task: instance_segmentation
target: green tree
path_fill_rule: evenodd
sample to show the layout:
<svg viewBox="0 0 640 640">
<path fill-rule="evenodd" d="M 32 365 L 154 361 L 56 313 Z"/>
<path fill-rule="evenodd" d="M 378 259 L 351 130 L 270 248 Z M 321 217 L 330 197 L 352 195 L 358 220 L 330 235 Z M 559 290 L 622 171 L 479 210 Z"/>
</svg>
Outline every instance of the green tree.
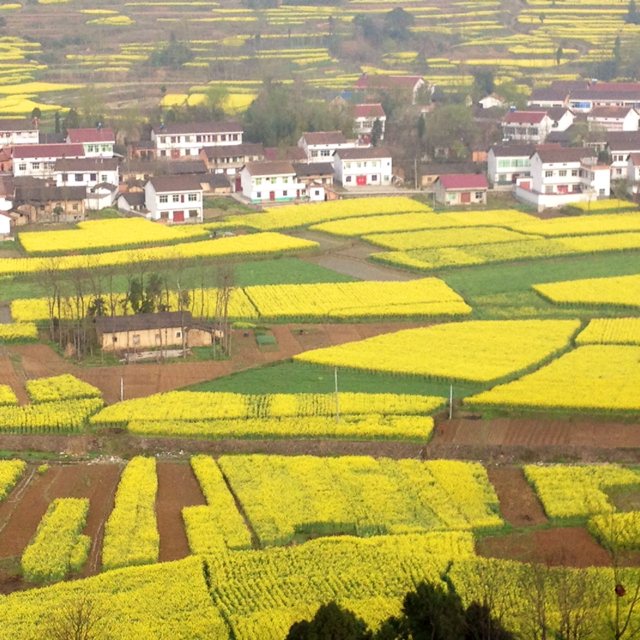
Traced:
<svg viewBox="0 0 640 640">
<path fill-rule="evenodd" d="M 371 143 L 374 147 L 378 145 L 380 141 L 383 134 L 382 125 L 380 119 L 376 118 L 373 124 L 371 134 Z"/>
<path fill-rule="evenodd" d="M 625 22 L 633 24 L 640 24 L 640 14 L 638 11 L 637 6 L 635 0 L 629 0 L 628 6 L 628 10 L 627 14 L 625 18 Z"/>
<path fill-rule="evenodd" d="M 414 16 L 400 7 L 396 7 L 384 15 L 383 22 L 383 32 L 385 36 L 397 40 L 401 40 L 405 41 L 411 37 L 410 28 L 415 22 Z"/>
<path fill-rule="evenodd" d="M 285 640 L 368 640 L 373 637 L 365 622 L 350 611 L 333 602 L 321 606 L 311 620 L 297 622 L 292 625 Z"/>
<path fill-rule="evenodd" d="M 472 92 L 473 96 L 476 101 L 488 95 L 492 94 L 495 90 L 495 74 L 493 69 L 481 68 L 471 70 L 471 72 L 473 79 L 473 85 Z"/>
</svg>

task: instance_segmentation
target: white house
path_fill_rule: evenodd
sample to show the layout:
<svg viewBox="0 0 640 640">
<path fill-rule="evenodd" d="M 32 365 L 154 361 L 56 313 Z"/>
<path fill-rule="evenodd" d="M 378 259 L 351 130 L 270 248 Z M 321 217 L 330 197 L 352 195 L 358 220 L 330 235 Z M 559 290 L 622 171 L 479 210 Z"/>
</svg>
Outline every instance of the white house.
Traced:
<svg viewBox="0 0 640 640">
<path fill-rule="evenodd" d="M 12 160 L 13 176 L 18 177 L 29 176 L 39 178 L 48 178 L 53 176 L 56 161 L 63 158 L 84 158 L 84 147 L 80 144 L 73 144 L 59 143 L 61 144 L 23 145 L 14 147 L 12 151 Z"/>
<path fill-rule="evenodd" d="M 483 109 L 502 108 L 506 106 L 505 100 L 494 93 L 492 93 L 482 98 L 478 101 L 478 105 Z"/>
<path fill-rule="evenodd" d="M 0 147 L 27 144 L 39 144 L 39 132 L 37 122 L 27 119 L 0 119 Z"/>
<path fill-rule="evenodd" d="M 622 180 L 627 178 L 628 162 L 630 154 L 635 153 L 640 153 L 640 133 L 636 132 L 612 132 L 607 136 L 608 140 L 606 149 L 611 159 L 610 171 L 611 173 L 611 180 Z"/>
<path fill-rule="evenodd" d="M 203 189 L 197 176 L 172 175 L 170 176 L 159 176 L 149 179 L 144 186 L 146 215 L 147 219 L 164 221 L 170 223 L 203 222 Z"/>
<path fill-rule="evenodd" d="M 0 236 L 5 236 L 11 234 L 11 226 L 12 218 L 8 214 L 0 212 Z"/>
<path fill-rule="evenodd" d="M 354 132 L 358 137 L 359 144 L 371 144 L 371 137 L 376 121 L 379 122 L 379 141 L 383 140 L 386 127 L 386 115 L 382 106 L 380 103 L 365 103 L 361 104 L 356 104 L 354 108 Z"/>
<path fill-rule="evenodd" d="M 334 168 L 336 181 L 346 188 L 369 186 L 383 186 L 391 184 L 393 173 L 391 153 L 386 149 L 380 147 L 341 149 L 334 154 Z"/>
<path fill-rule="evenodd" d="M 640 113 L 634 108 L 630 107 L 608 106 L 602 107 L 595 107 L 586 116 L 589 129 L 599 129 L 609 131 L 638 131 L 640 120 Z"/>
<path fill-rule="evenodd" d="M 553 121 L 548 115 L 546 111 L 509 111 L 504 117 L 501 124 L 504 141 L 516 141 L 537 144 L 543 143 L 552 129 Z"/>
<path fill-rule="evenodd" d="M 151 132 L 151 139 L 155 146 L 157 158 L 176 158 L 192 156 L 198 156 L 202 148 L 212 146 L 241 144 L 243 140 L 243 130 L 240 124 L 233 122 L 209 122 L 205 123 L 177 123 L 162 125 L 153 128 Z"/>
<path fill-rule="evenodd" d="M 85 208 L 89 210 L 100 210 L 114 206 L 118 190 L 117 185 L 105 182 L 101 182 L 94 186 L 87 188 L 87 191 L 85 201 Z"/>
<path fill-rule="evenodd" d="M 531 94 L 527 102 L 528 107 L 548 108 L 559 107 L 563 107 L 568 106 L 570 90 L 565 83 L 554 83 L 549 87 L 534 89 Z"/>
<path fill-rule="evenodd" d="M 212 173 L 218 173 L 231 176 L 237 174 L 244 165 L 249 162 L 257 162 L 265 160 L 264 149 L 262 144 L 258 143 L 241 143 L 243 144 L 208 146 L 204 147 L 200 150 L 200 156 L 205 164 L 207 170 Z"/>
<path fill-rule="evenodd" d="M 117 158 L 62 158 L 55 161 L 53 175 L 57 186 L 84 186 L 90 188 L 100 183 L 106 183 L 117 186 L 119 182 L 119 164 Z"/>
<path fill-rule="evenodd" d="M 334 154 L 337 150 L 355 148 L 357 145 L 355 141 L 347 140 L 342 131 L 331 131 L 327 132 L 311 132 L 303 133 L 297 144 L 304 152 L 308 162 L 331 162 Z"/>
<path fill-rule="evenodd" d="M 560 207 L 575 202 L 584 202 L 610 196 L 610 175 L 608 165 L 599 165 L 590 148 L 565 147 L 539 149 L 531 156 L 531 177 L 518 178 L 515 192 L 516 198 L 529 204 L 535 205 L 539 209 Z"/>
<path fill-rule="evenodd" d="M 286 202 L 306 196 L 305 185 L 298 181 L 295 170 L 289 161 L 274 161 L 272 162 L 249 162 L 240 170 L 240 185 L 243 196 L 252 202 Z"/>
<path fill-rule="evenodd" d="M 487 155 L 487 173 L 489 181 L 494 187 L 504 187 L 511 188 L 515 183 L 518 178 L 530 175 L 530 159 L 535 149 L 533 145 L 519 144 L 521 145 L 496 145 L 491 148 Z"/>
<path fill-rule="evenodd" d="M 640 107 L 640 83 L 636 83 L 596 82 L 584 89 L 571 91 L 569 102 L 569 106 L 572 110 L 587 113 L 591 112 L 595 107 L 612 107 L 616 106 L 625 107 Z"/>
<path fill-rule="evenodd" d="M 399 75 L 373 74 L 363 73 L 356 82 L 355 86 L 355 90 L 370 95 L 382 92 L 392 92 L 396 94 L 405 94 L 410 97 L 411 104 L 416 104 L 421 91 L 425 89 L 427 85 L 421 76 Z"/>
<path fill-rule="evenodd" d="M 114 131 L 110 128 L 95 127 L 97 128 L 73 128 L 67 130 L 67 135 L 66 142 L 72 144 L 81 144 L 84 148 L 84 156 L 90 157 L 112 158 L 114 155 L 114 147 L 116 140 Z"/>
</svg>

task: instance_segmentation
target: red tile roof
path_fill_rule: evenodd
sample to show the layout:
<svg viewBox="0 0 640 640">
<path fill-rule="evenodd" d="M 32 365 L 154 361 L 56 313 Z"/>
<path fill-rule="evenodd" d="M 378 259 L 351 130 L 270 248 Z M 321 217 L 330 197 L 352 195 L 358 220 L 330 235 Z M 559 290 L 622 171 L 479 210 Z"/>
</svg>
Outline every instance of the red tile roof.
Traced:
<svg viewBox="0 0 640 640">
<path fill-rule="evenodd" d="M 438 179 L 445 190 L 465 190 L 488 189 L 488 183 L 486 177 L 482 174 L 443 174 L 445 175 L 440 175 Z"/>
<path fill-rule="evenodd" d="M 368 104 L 359 104 L 355 105 L 354 110 L 354 118 L 382 118 L 386 117 L 382 105 L 379 103 L 370 103 Z"/>
<path fill-rule="evenodd" d="M 547 114 L 546 111 L 514 111 L 506 114 L 504 122 L 508 124 L 524 124 L 529 123 L 536 124 L 541 122 Z"/>
<path fill-rule="evenodd" d="M 13 147 L 13 159 L 28 158 L 51 158 L 74 157 L 84 157 L 84 147 L 80 144 L 63 143 L 63 144 L 24 145 L 17 145 Z"/>
<path fill-rule="evenodd" d="M 67 129 L 67 136 L 70 143 L 85 143 L 108 142 L 115 143 L 115 136 L 114 131 L 110 128 L 79 128 L 75 129 Z"/>
</svg>

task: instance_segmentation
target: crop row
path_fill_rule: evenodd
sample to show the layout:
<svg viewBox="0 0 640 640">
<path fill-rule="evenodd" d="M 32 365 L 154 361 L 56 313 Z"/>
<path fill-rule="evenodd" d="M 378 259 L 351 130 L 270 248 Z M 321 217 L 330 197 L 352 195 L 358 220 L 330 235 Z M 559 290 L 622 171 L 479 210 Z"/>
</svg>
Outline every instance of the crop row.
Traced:
<svg viewBox="0 0 640 640">
<path fill-rule="evenodd" d="M 44 582 L 62 580 L 71 572 L 80 570 L 87 558 L 91 541 L 89 537 L 82 534 L 89 507 L 89 500 L 85 498 L 62 498 L 52 501 L 38 528 L 33 540 L 24 551 L 21 561 L 22 570 L 27 580 L 34 582 Z"/>
<path fill-rule="evenodd" d="M 102 556 L 102 565 L 104 569 L 112 569 L 125 566 L 157 562 L 159 553 L 159 535 L 156 522 L 155 503 L 158 483 L 157 479 L 155 458 L 138 457 L 132 459 L 122 473 L 115 497 L 115 506 L 106 523 Z"/>
<path fill-rule="evenodd" d="M 95 398 L 101 398 L 102 395 L 100 390 L 92 385 L 81 380 L 70 374 L 63 374 L 58 376 L 28 380 L 26 383 L 26 390 L 33 404 L 37 403 L 56 402 L 65 400 Z"/>
<path fill-rule="evenodd" d="M 88 418 L 103 407 L 103 399 L 95 398 L 88 399 L 67 400 L 20 406 L 0 406 L 0 432 L 7 432 L 30 433 L 36 432 L 55 433 L 66 433 L 80 430 L 87 422 Z"/>
<path fill-rule="evenodd" d="M 38 337 L 38 333 L 36 325 L 32 322 L 26 322 L 22 323 L 14 323 L 0 324 L 0 344 L 5 343 L 37 341 Z"/>
</svg>

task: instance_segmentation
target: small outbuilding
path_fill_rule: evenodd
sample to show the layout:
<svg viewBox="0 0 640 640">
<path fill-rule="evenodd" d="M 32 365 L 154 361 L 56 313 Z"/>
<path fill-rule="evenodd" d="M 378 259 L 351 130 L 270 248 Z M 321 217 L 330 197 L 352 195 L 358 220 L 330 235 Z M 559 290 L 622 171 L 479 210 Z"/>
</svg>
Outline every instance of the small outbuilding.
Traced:
<svg viewBox="0 0 640 640">
<path fill-rule="evenodd" d="M 439 177 L 434 184 L 435 197 L 436 201 L 447 206 L 470 205 L 486 205 L 487 199 L 488 183 L 486 177 L 482 174 L 447 174 Z"/>
</svg>

